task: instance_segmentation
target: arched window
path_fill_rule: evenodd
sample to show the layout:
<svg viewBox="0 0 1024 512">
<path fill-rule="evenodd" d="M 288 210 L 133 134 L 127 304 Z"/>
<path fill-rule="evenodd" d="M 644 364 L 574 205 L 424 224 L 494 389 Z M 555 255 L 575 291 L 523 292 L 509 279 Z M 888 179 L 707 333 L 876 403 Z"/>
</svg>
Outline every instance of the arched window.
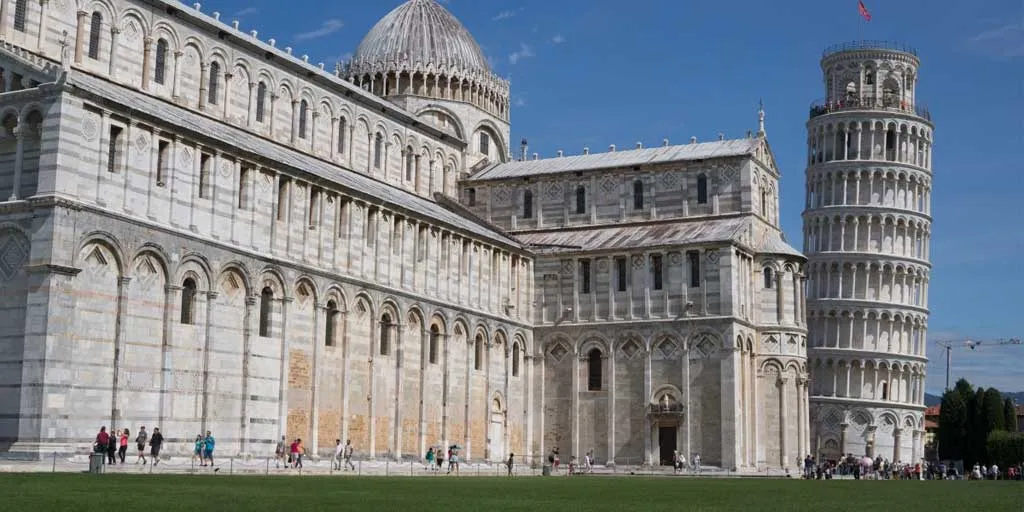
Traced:
<svg viewBox="0 0 1024 512">
<path fill-rule="evenodd" d="M 261 292 L 259 326 L 259 337 L 270 337 L 271 333 L 271 318 L 272 308 L 273 290 L 269 287 L 265 287 Z"/>
<path fill-rule="evenodd" d="M 633 194 L 634 210 L 642 210 L 644 207 L 644 188 L 642 180 L 638 179 L 633 182 Z"/>
<path fill-rule="evenodd" d="M 519 343 L 514 343 L 512 353 L 512 377 L 519 377 L 520 363 L 520 347 Z"/>
<path fill-rule="evenodd" d="M 525 190 L 523 193 L 523 218 L 528 219 L 532 218 L 533 214 L 533 195 L 531 190 Z"/>
<path fill-rule="evenodd" d="M 475 341 L 474 346 L 474 370 L 482 370 L 483 368 L 484 343 L 482 335 L 478 334 Z"/>
<path fill-rule="evenodd" d="M 440 331 L 437 325 L 432 325 L 430 329 L 428 351 L 428 359 L 431 364 L 436 364 L 438 359 L 438 349 L 440 336 Z"/>
<path fill-rule="evenodd" d="M 386 312 L 381 318 L 379 348 L 380 355 L 389 355 L 390 351 L 390 345 L 391 331 L 393 327 L 391 316 Z"/>
<path fill-rule="evenodd" d="M 708 200 L 707 183 L 707 178 L 705 174 L 700 174 L 697 179 L 697 200 L 698 204 L 706 204 Z"/>
<path fill-rule="evenodd" d="M 260 123 L 264 122 L 267 87 L 265 83 L 261 81 L 257 86 L 256 105 L 256 122 Z"/>
<path fill-rule="evenodd" d="M 340 315 L 337 304 L 334 300 L 329 300 L 327 306 L 325 332 L 325 346 L 336 346 L 336 327 L 338 318 Z"/>
<path fill-rule="evenodd" d="M 166 60 L 168 48 L 168 44 L 166 40 L 162 38 L 157 40 L 155 60 L 154 81 L 159 84 L 164 84 L 165 82 Z"/>
<path fill-rule="evenodd" d="M 194 320 L 194 308 L 196 293 L 196 284 L 193 278 L 186 278 L 183 283 L 181 297 L 181 303 L 180 322 L 183 324 L 193 324 Z"/>
<path fill-rule="evenodd" d="M 339 125 L 337 145 L 337 152 L 340 154 L 344 154 L 346 147 L 345 141 L 346 139 L 347 125 L 347 121 L 343 116 L 339 121 Z"/>
<path fill-rule="evenodd" d="M 772 282 L 773 284 L 773 272 L 771 268 L 766 267 L 763 271 L 764 283 L 764 288 L 769 289 L 773 287 Z"/>
<path fill-rule="evenodd" d="M 379 169 L 381 168 L 383 155 L 383 136 L 378 132 L 375 137 L 374 144 L 374 154 L 373 156 L 374 168 Z"/>
<path fill-rule="evenodd" d="M 207 100 L 210 105 L 216 105 L 217 103 L 219 81 L 220 69 L 219 63 L 215 62 L 210 64 L 209 71 L 208 96 Z"/>
<path fill-rule="evenodd" d="M 576 188 L 576 214 L 582 214 L 586 213 L 586 190 L 584 186 L 581 185 Z"/>
<path fill-rule="evenodd" d="M 306 138 L 307 127 L 308 109 L 308 103 L 304 98 L 300 103 L 298 132 L 298 137 L 302 139 Z"/>
<path fill-rule="evenodd" d="M 884 382 L 883 381 L 880 385 L 881 400 L 887 400 L 888 398 L 888 383 Z"/>
<path fill-rule="evenodd" d="M 89 36 L 88 58 L 98 61 L 99 55 L 102 25 L 103 20 L 100 12 L 96 11 L 92 13 Z"/>
<path fill-rule="evenodd" d="M 588 353 L 588 391 L 600 391 L 602 384 L 602 355 L 599 349 L 595 348 Z"/>
<path fill-rule="evenodd" d="M 767 210 L 768 202 L 767 191 L 762 189 L 761 192 L 761 213 L 763 217 L 767 218 Z"/>
<path fill-rule="evenodd" d="M 14 17 L 14 29 L 21 32 L 26 32 L 26 28 L 27 0 L 17 0 L 15 4 Z M 0 23 L 4 22 L 0 19 Z"/>
<path fill-rule="evenodd" d="M 406 181 L 412 181 L 414 174 L 414 161 L 415 157 L 412 146 L 407 146 L 405 152 L 406 162 L 405 160 L 406 173 L 405 177 Z"/>
<path fill-rule="evenodd" d="M 479 152 L 484 155 L 489 155 L 490 138 L 487 133 L 481 133 L 479 142 Z"/>
</svg>

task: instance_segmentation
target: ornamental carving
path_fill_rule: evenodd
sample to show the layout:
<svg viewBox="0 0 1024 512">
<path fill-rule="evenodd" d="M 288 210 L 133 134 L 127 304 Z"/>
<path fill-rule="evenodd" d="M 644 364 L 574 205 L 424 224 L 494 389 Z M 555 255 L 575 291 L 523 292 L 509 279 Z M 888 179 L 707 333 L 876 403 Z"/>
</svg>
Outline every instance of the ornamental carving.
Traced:
<svg viewBox="0 0 1024 512">
<path fill-rule="evenodd" d="M 627 360 L 631 359 L 639 353 L 641 352 L 641 346 L 635 339 L 630 339 L 621 344 L 620 351 Z"/>
<path fill-rule="evenodd" d="M 720 256 L 718 249 L 711 249 L 707 251 L 706 256 L 707 260 L 712 263 L 717 263 Z"/>
<path fill-rule="evenodd" d="M 663 189 L 673 189 L 677 187 L 679 183 L 679 178 L 678 174 L 674 171 L 669 171 L 661 174 L 660 184 Z"/>
<path fill-rule="evenodd" d="M 575 264 L 573 260 L 562 260 L 561 273 L 565 276 L 572 276 L 575 269 Z"/>
<path fill-rule="evenodd" d="M 134 43 L 139 37 L 140 33 L 139 28 L 136 23 L 133 19 L 128 19 L 124 24 L 122 30 L 126 41 L 130 43 Z"/>
<path fill-rule="evenodd" d="M 84 137 L 88 141 L 93 141 L 96 139 L 98 131 L 98 125 L 95 119 L 91 116 L 84 118 L 82 122 L 82 133 Z"/>
<path fill-rule="evenodd" d="M 676 266 L 681 264 L 682 260 L 682 256 L 680 252 L 671 252 L 669 255 L 670 264 Z"/>
<path fill-rule="evenodd" d="M 602 180 L 601 187 L 602 191 L 606 194 L 611 194 L 616 191 L 617 185 L 616 180 L 612 177 L 607 177 Z"/>
<path fill-rule="evenodd" d="M 14 277 L 23 267 L 27 261 L 30 253 L 30 246 L 29 242 L 25 236 L 14 230 L 8 229 L 0 233 L 0 283 L 5 283 Z"/>
<path fill-rule="evenodd" d="M 598 263 L 597 267 L 600 272 L 604 272 L 608 271 L 609 266 L 607 258 L 603 258 L 598 261 Z"/>
<path fill-rule="evenodd" d="M 546 198 L 549 200 L 559 200 L 563 192 L 562 185 L 558 182 L 553 182 L 546 188 Z"/>
<path fill-rule="evenodd" d="M 632 258 L 632 268 L 635 270 L 641 270 L 644 266 L 644 257 L 639 255 L 633 255 Z"/>
<path fill-rule="evenodd" d="M 179 163 L 187 168 L 192 165 L 193 157 L 192 151 L 190 148 L 184 147 L 179 152 Z"/>
<path fill-rule="evenodd" d="M 509 204 L 511 196 L 511 192 L 508 186 L 502 185 L 495 189 L 494 195 L 495 201 L 495 205 L 503 206 Z"/>
<path fill-rule="evenodd" d="M 233 164 L 227 161 L 223 161 L 220 168 L 220 172 L 223 177 L 227 177 L 231 175 Z"/>
</svg>

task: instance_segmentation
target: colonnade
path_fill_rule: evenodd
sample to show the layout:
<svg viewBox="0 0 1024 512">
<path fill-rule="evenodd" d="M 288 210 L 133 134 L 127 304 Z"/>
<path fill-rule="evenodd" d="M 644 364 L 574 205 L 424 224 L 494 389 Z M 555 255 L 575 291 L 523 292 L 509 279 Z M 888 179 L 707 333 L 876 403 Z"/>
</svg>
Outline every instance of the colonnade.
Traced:
<svg viewBox="0 0 1024 512">
<path fill-rule="evenodd" d="M 811 130 L 808 137 L 808 165 L 843 160 L 881 160 L 908 164 L 927 169 L 931 168 L 931 130 L 921 123 L 902 121 L 858 120 L 850 122 L 823 123 Z"/>
<path fill-rule="evenodd" d="M 418 71 L 386 71 L 388 72 L 356 73 L 350 76 L 349 80 L 358 86 L 379 96 L 400 95 L 412 95 L 467 102 L 503 120 L 509 120 L 509 101 L 508 92 L 493 84 L 485 83 L 493 80 L 488 78 L 481 80 L 462 78 L 453 74 L 446 74 Z"/>
<path fill-rule="evenodd" d="M 819 311 L 809 311 L 808 319 L 809 333 L 809 347 L 817 348 L 877 352 L 920 357 L 924 357 L 927 334 L 926 318 L 921 314 L 850 310 L 839 310 Z"/>
<path fill-rule="evenodd" d="M 878 206 L 908 210 L 927 215 L 931 213 L 930 197 L 931 181 L 926 172 L 902 169 L 894 170 L 883 168 L 869 168 L 848 170 L 838 169 L 808 171 L 807 175 L 805 207 L 809 209 L 833 206 Z"/>
<path fill-rule="evenodd" d="M 807 292 L 809 299 L 846 299 L 878 301 L 893 304 L 928 308 L 927 296 L 929 285 L 929 271 L 920 265 L 873 261 L 860 261 L 816 262 L 808 265 L 807 270 L 809 285 Z"/>
<path fill-rule="evenodd" d="M 864 359 L 833 359 L 815 358 L 810 364 L 815 375 L 812 386 L 813 395 L 820 396 L 891 402 L 896 403 L 918 405 L 923 403 L 925 374 L 923 366 Z"/>
</svg>

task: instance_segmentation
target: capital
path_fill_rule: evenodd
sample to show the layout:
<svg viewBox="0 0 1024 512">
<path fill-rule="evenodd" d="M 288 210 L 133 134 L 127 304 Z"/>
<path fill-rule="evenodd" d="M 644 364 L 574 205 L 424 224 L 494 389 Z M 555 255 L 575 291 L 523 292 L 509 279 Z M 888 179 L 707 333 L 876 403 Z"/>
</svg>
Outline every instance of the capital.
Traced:
<svg viewBox="0 0 1024 512">
<path fill-rule="evenodd" d="M 259 302 L 260 297 L 251 295 L 250 296 L 246 296 L 245 300 L 245 304 L 250 306 L 255 305 Z"/>
<path fill-rule="evenodd" d="M 122 31 L 116 26 L 112 26 L 110 30 L 110 31 L 112 35 L 116 35 L 120 33 Z"/>
<path fill-rule="evenodd" d="M 219 295 L 219 292 L 213 291 L 208 291 L 206 294 L 207 298 L 212 301 L 213 300 L 217 299 Z"/>
<path fill-rule="evenodd" d="M 144 47 L 148 49 L 148 48 L 153 44 L 154 40 L 151 36 L 148 36 L 144 38 Z"/>
<path fill-rule="evenodd" d="M 80 19 L 82 19 L 88 16 L 89 13 L 87 11 L 83 10 L 79 10 L 78 12 L 77 10 L 77 17 Z"/>
<path fill-rule="evenodd" d="M 132 278 L 126 276 L 122 276 L 118 278 L 118 284 L 121 286 L 126 286 L 130 283 Z"/>
</svg>

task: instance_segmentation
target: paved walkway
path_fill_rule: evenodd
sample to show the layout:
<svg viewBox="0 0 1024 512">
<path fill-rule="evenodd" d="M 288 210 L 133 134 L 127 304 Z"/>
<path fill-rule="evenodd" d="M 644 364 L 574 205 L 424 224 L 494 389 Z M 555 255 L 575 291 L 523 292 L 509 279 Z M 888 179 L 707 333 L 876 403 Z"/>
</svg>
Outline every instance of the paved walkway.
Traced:
<svg viewBox="0 0 1024 512">
<path fill-rule="evenodd" d="M 259 458 L 232 458 L 216 459 L 217 466 L 203 467 L 187 458 L 177 457 L 163 458 L 158 465 L 136 463 L 136 457 L 132 455 L 126 458 L 126 464 L 103 465 L 104 473 L 137 474 L 220 474 L 254 475 L 273 474 L 277 475 L 356 476 L 458 476 L 462 477 L 507 476 L 505 464 L 480 462 L 462 462 L 458 475 L 426 468 L 423 463 L 410 461 L 354 460 L 355 470 L 341 471 L 336 470 L 329 459 L 305 460 L 301 469 L 278 468 L 273 459 Z M 618 465 L 614 467 L 594 466 L 592 473 L 596 475 L 631 475 L 701 477 L 785 477 L 785 472 L 777 470 L 766 472 L 732 472 L 713 467 L 702 468 L 701 472 L 686 471 L 676 476 L 670 467 L 647 467 Z M 64 473 L 87 472 L 89 467 L 88 455 L 74 455 L 70 456 L 56 456 L 40 461 L 10 461 L 0 460 L 0 473 L 11 472 L 60 472 Z M 513 467 L 514 476 L 541 476 L 541 468 L 522 464 Z M 552 475 L 557 476 L 567 476 L 567 469 L 564 464 Z"/>
</svg>

